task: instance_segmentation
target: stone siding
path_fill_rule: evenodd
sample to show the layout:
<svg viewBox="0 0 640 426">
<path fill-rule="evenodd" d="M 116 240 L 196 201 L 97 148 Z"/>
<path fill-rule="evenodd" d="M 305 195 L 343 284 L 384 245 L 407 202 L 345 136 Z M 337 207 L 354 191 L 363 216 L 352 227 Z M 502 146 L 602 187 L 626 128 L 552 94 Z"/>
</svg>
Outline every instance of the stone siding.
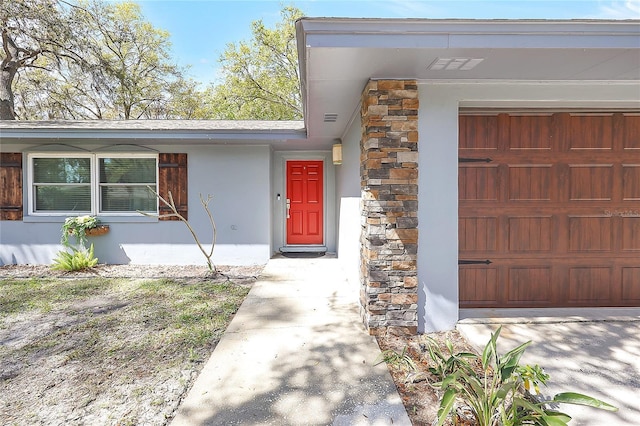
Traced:
<svg viewBox="0 0 640 426">
<path fill-rule="evenodd" d="M 365 325 L 372 335 L 387 333 L 417 334 L 417 262 L 418 218 L 418 93 L 416 80 L 370 80 L 362 93 L 361 188 L 362 192 L 361 245 L 361 311 Z"/>
</svg>

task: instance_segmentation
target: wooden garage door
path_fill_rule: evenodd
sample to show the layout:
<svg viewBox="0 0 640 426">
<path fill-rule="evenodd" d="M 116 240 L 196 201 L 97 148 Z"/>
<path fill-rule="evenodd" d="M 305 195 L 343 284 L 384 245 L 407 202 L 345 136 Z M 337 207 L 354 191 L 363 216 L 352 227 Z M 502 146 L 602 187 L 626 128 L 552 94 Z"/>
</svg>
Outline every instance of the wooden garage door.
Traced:
<svg viewBox="0 0 640 426">
<path fill-rule="evenodd" d="M 491 115 L 464 115 L 460 117 L 459 144 L 459 269 L 461 307 L 568 307 L 591 306 L 640 306 L 640 116 L 636 114 L 579 114 L 558 113 L 530 115 L 505 114 Z"/>
</svg>

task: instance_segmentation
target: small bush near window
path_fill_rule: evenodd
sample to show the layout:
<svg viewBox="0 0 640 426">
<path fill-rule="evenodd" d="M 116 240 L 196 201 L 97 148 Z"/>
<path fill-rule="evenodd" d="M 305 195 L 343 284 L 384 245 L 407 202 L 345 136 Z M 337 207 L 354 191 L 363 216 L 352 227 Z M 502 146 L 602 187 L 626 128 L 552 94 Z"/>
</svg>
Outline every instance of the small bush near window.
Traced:
<svg viewBox="0 0 640 426">
<path fill-rule="evenodd" d="M 92 243 L 89 248 L 85 247 L 87 243 L 86 232 L 89 229 L 96 228 L 100 221 L 94 216 L 85 215 L 87 216 L 68 217 L 65 221 L 61 229 L 62 233 L 61 242 L 65 248 L 57 253 L 57 257 L 54 259 L 52 268 L 56 270 L 77 271 L 92 268 L 98 263 L 98 259 L 94 255 L 94 247 Z M 70 236 L 75 238 L 75 245 L 72 245 L 69 241 Z"/>
<path fill-rule="evenodd" d="M 58 252 L 53 264 L 52 269 L 57 270 L 74 271 L 78 271 L 94 267 L 98 263 L 98 259 L 94 255 L 94 247 L 92 243 L 88 249 L 84 247 L 78 248 L 70 247 L 71 252 L 64 250 Z"/>
</svg>

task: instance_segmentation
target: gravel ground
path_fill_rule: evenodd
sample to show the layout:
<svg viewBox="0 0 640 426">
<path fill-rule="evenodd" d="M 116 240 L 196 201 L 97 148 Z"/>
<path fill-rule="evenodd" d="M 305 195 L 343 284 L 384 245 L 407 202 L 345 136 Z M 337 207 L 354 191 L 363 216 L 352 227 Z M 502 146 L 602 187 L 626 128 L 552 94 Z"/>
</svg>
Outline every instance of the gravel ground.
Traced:
<svg viewBox="0 0 640 426">
<path fill-rule="evenodd" d="M 198 279 L 211 278 L 208 268 L 203 265 L 112 265 L 100 264 L 90 270 L 81 272 L 74 272 L 58 271 L 51 269 L 49 265 L 8 265 L 0 266 L 0 278 L 25 278 L 38 277 L 83 278 L 95 276 L 110 278 L 165 278 Z M 224 266 L 217 266 L 218 273 L 224 277 L 233 277 L 241 280 L 251 278 L 255 279 L 262 271 L 265 265 L 237 266 Z"/>
</svg>

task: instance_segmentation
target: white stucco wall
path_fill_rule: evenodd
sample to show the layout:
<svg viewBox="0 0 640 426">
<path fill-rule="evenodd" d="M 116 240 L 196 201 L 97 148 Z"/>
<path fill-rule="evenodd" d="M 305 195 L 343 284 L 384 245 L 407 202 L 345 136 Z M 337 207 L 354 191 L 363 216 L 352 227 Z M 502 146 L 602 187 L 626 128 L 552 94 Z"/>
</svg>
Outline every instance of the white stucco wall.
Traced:
<svg viewBox="0 0 640 426">
<path fill-rule="evenodd" d="M 592 109 L 615 108 L 631 108 L 640 109 L 640 92 L 636 82 L 620 84 L 589 82 L 578 83 L 544 82 L 497 82 L 420 82 L 419 87 L 419 237 L 418 260 L 419 300 L 419 332 L 426 332 L 453 329 L 458 319 L 458 112 L 460 106 L 514 108 L 588 108 Z"/>
<path fill-rule="evenodd" d="M 337 254 L 343 269 L 349 282 L 359 286 L 360 282 L 360 248 L 361 220 L 360 155 L 361 125 L 359 116 L 351 125 L 342 140 L 343 152 L 343 164 L 336 167 L 336 215 L 338 219 L 337 238 Z"/>
<path fill-rule="evenodd" d="M 199 201 L 199 194 L 213 194 L 213 199 L 210 205 L 217 227 L 217 239 L 213 259 L 215 264 L 265 264 L 272 255 L 270 225 L 271 221 L 270 182 L 271 153 L 269 146 L 238 146 L 222 145 L 214 146 L 164 145 L 159 149 L 163 152 L 187 153 L 188 173 L 189 220 L 206 248 L 211 243 L 212 235 L 207 216 Z M 166 264 L 204 264 L 204 258 L 184 224 L 177 221 L 150 221 L 145 218 L 105 218 L 101 220 L 111 226 L 108 235 L 93 238 L 95 252 L 101 263 Z M 0 221 L 0 264 L 24 263 L 37 264 L 49 264 L 59 249 L 60 229 L 64 216 L 52 219 L 40 218 L 40 222 L 30 222 L 27 216 L 24 221 Z M 6 152 L 21 152 L 26 146 L 4 146 L 2 150 Z"/>
</svg>

